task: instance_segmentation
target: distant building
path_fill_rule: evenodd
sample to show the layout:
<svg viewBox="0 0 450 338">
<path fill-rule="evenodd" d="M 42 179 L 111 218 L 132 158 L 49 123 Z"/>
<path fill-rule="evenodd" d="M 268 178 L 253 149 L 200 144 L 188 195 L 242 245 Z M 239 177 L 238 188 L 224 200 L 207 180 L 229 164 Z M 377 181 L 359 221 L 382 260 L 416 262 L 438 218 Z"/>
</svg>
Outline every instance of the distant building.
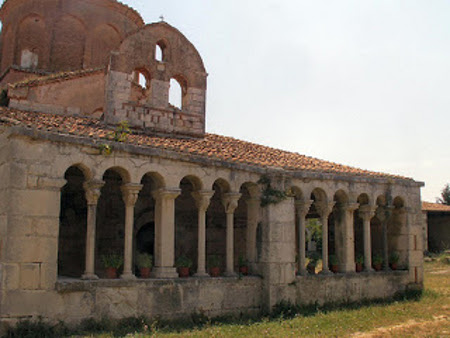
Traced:
<svg viewBox="0 0 450 338">
<path fill-rule="evenodd" d="M 424 218 L 424 243 L 425 245 L 424 250 L 432 252 L 440 252 L 446 250 L 450 250 L 450 206 L 436 203 L 422 202 L 422 207 Z"/>
</svg>

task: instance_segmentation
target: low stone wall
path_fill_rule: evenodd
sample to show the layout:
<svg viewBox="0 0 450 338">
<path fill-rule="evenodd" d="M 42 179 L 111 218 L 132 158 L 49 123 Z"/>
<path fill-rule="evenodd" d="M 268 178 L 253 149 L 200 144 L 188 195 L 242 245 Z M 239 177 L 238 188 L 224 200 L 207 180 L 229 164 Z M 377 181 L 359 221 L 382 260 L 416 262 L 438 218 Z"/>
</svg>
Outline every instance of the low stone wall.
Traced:
<svg viewBox="0 0 450 338">
<path fill-rule="evenodd" d="M 317 303 L 321 305 L 328 303 L 356 302 L 366 300 L 386 298 L 393 297 L 396 293 L 405 291 L 409 282 L 409 271 L 390 271 L 388 272 L 379 272 L 323 275 L 297 276 L 295 282 L 286 289 L 280 292 L 289 292 L 289 296 L 294 299 L 299 304 L 312 304 Z"/>
<path fill-rule="evenodd" d="M 14 322 L 19 319 L 42 316 L 47 320 L 52 321 L 62 320 L 70 324 L 75 324 L 86 318 L 94 318 L 99 319 L 103 317 L 120 318 L 138 316 L 146 316 L 152 318 L 157 316 L 166 319 L 173 319 L 197 313 L 203 313 L 209 316 L 215 316 L 228 314 L 255 313 L 260 311 L 262 288 L 261 277 L 245 277 L 241 278 L 195 278 L 164 280 L 149 279 L 128 281 L 119 279 L 115 280 L 84 281 L 72 279 L 58 279 L 55 291 L 48 292 L 38 291 L 15 291 L 6 293 L 5 307 L 8 306 L 9 321 Z"/>
</svg>

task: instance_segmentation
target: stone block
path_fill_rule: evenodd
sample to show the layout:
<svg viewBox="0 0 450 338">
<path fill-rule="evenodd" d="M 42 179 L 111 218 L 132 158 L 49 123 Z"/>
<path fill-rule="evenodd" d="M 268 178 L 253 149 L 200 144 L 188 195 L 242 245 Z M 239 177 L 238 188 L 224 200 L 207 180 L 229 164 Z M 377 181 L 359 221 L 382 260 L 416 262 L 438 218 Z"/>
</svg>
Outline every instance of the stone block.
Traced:
<svg viewBox="0 0 450 338">
<path fill-rule="evenodd" d="M 53 262 L 57 256 L 58 250 L 58 242 L 56 237 L 54 238 L 31 236 L 25 237 L 7 237 L 8 249 L 5 256 L 5 260 L 8 262 L 22 262 L 26 263 L 37 262 Z"/>
<path fill-rule="evenodd" d="M 20 288 L 26 290 L 36 290 L 40 289 L 40 263 L 25 263 L 20 265 Z"/>
<path fill-rule="evenodd" d="M 20 269 L 19 264 L 11 264 L 5 263 L 3 264 L 2 265 L 2 288 L 4 289 L 11 290 L 15 290 L 19 288 L 20 282 Z"/>
<path fill-rule="evenodd" d="M 60 191 L 38 190 L 26 190 L 10 189 L 10 196 L 11 200 L 10 205 L 11 206 L 10 211 L 12 215 L 17 215 L 59 217 L 60 201 Z M 45 185 L 44 181 L 42 184 Z"/>
<path fill-rule="evenodd" d="M 95 308 L 96 313 L 101 316 L 108 316 L 112 318 L 119 318 L 134 317 L 138 315 L 137 307 L 139 296 L 137 288 L 101 288 L 96 291 Z"/>
</svg>

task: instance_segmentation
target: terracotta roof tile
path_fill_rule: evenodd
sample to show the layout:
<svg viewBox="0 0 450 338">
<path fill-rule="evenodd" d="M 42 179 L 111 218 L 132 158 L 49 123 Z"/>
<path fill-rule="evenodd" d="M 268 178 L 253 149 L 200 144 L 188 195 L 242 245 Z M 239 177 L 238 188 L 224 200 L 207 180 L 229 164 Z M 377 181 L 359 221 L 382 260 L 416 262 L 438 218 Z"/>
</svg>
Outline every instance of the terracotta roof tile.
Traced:
<svg viewBox="0 0 450 338">
<path fill-rule="evenodd" d="M 55 82 L 87 76 L 94 74 L 103 72 L 105 68 L 96 68 L 94 69 L 90 69 L 74 71 L 69 71 L 65 72 L 55 73 L 43 76 L 32 76 L 23 80 L 9 85 L 9 87 L 14 89 L 24 87 L 26 87 Z"/>
<path fill-rule="evenodd" d="M 261 167 L 268 167 L 296 171 L 302 170 L 312 172 L 342 174 L 357 176 L 408 179 L 403 177 L 369 171 L 321 160 L 296 153 L 286 151 L 214 134 L 205 134 L 204 138 L 183 138 L 148 135 L 140 133 L 133 133 L 128 136 L 127 143 L 150 148 L 164 149 L 180 153 L 187 153 L 208 158 L 230 162 L 251 165 Z M 35 128 L 54 133 L 101 139 L 109 139 L 114 129 L 98 120 L 78 117 L 26 112 L 4 108 L 0 108 L 0 124 L 9 125 L 18 125 L 31 128 Z"/>
<path fill-rule="evenodd" d="M 438 203 L 422 202 L 422 209 L 423 211 L 438 212 L 449 212 L 450 214 L 450 205 L 447 205 Z"/>
</svg>

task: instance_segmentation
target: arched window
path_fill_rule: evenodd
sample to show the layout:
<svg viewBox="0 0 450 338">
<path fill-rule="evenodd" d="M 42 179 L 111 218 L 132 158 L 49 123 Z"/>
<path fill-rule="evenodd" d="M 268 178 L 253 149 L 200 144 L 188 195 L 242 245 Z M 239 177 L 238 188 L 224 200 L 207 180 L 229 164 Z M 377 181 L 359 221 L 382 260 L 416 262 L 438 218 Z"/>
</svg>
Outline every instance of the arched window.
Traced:
<svg viewBox="0 0 450 338">
<path fill-rule="evenodd" d="M 163 41 L 158 41 L 155 48 L 155 60 L 159 62 L 165 62 L 166 60 L 166 43 Z"/>
<path fill-rule="evenodd" d="M 185 81 L 181 78 L 172 78 L 170 81 L 169 100 L 169 104 L 179 109 L 183 109 L 184 107 L 184 102 L 187 89 L 187 85 Z"/>
</svg>

